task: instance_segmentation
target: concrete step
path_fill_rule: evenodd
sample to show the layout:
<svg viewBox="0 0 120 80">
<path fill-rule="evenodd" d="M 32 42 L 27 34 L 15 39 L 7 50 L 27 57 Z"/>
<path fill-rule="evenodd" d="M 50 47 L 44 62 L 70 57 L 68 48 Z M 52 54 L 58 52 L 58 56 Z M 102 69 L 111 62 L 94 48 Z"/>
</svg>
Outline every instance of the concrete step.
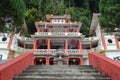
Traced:
<svg viewBox="0 0 120 80">
<path fill-rule="evenodd" d="M 85 68 L 89 67 L 93 67 L 90 65 L 30 65 L 29 68 L 37 68 L 35 67 L 44 68 L 54 68 L 52 67 L 56 68 L 55 67 L 59 68 L 57 67 L 62 68 L 67 68 L 67 67 L 71 68 L 75 67 L 73 68 L 82 67 L 87 67 Z"/>
<path fill-rule="evenodd" d="M 50 66 L 46 65 L 35 65 L 37 66 L 33 65 L 35 66 L 30 66 L 25 70 L 18 76 L 13 79 L 16 80 L 110 80 L 110 78 L 106 77 L 94 68 L 91 66 L 85 65 L 85 66 L 69 65 L 70 66 L 64 65 L 58 65 L 60 66 L 56 65 L 48 65 Z"/>
<path fill-rule="evenodd" d="M 69 67 L 59 67 L 61 66 L 55 67 L 42 67 L 38 66 L 36 67 L 28 67 L 28 69 L 77 69 L 75 68 L 80 69 L 93 69 L 93 67 L 85 67 L 81 66 L 83 67 L 79 66 L 81 67 L 77 66 L 79 67 L 73 67 L 75 66 L 71 67 L 67 66 Z"/>
<path fill-rule="evenodd" d="M 75 69 L 27 69 L 24 71 L 28 71 L 33 72 L 31 71 L 36 72 L 74 72 L 72 71 L 77 72 L 85 72 L 83 71 L 87 72 L 85 71 L 91 72 L 89 71 L 93 72 L 91 71 L 98 71 L 95 69 L 77 69 L 79 70 Z"/>
<path fill-rule="evenodd" d="M 53 77 L 47 76 L 49 77 L 44 76 L 46 77 L 36 76 L 29 76 L 25 77 L 22 77 L 14 78 L 14 80 L 110 80 L 110 78 L 102 77 L 97 77 L 93 76 L 87 77 L 87 76 L 73 77 Z"/>
<path fill-rule="evenodd" d="M 75 73 L 77 74 L 69 73 L 68 74 L 56 73 L 58 74 L 50 73 L 45 74 L 47 73 L 23 73 L 18 76 L 25 76 L 32 75 L 30 76 L 36 75 L 40 76 L 38 75 L 42 76 L 46 76 L 44 75 L 51 76 L 56 76 L 54 75 L 58 76 L 61 75 L 70 76 L 74 75 L 75 76 L 80 76 L 84 75 L 89 76 L 99 76 L 100 75 L 105 76 L 100 73 Z"/>
</svg>

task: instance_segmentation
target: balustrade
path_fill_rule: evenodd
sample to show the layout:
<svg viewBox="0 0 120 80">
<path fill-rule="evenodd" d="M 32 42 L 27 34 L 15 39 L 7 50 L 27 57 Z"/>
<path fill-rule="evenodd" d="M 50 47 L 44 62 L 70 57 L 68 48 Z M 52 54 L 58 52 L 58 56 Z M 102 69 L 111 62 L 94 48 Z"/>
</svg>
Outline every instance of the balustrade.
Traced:
<svg viewBox="0 0 120 80">
<path fill-rule="evenodd" d="M 54 36 L 78 36 L 83 35 L 81 33 L 77 32 L 36 32 L 35 35 L 47 36 L 51 36 L 49 35 Z"/>
</svg>

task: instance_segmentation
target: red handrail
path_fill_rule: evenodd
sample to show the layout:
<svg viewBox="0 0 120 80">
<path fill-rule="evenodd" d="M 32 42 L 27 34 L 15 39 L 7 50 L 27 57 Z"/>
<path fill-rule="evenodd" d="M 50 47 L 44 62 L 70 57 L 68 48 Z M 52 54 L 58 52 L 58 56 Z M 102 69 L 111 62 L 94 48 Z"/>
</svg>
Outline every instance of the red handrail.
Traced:
<svg viewBox="0 0 120 80">
<path fill-rule="evenodd" d="M 30 52 L 27 52 L 23 53 L 19 56 L 2 64 L 0 64 L 0 80 L 13 80 L 13 78 L 19 74 L 31 64 L 32 64 L 33 56 L 34 55 Z"/>
<path fill-rule="evenodd" d="M 97 53 L 91 52 L 89 55 L 89 64 L 92 65 L 101 72 L 108 76 L 113 80 L 120 80 L 120 62 L 115 61 L 109 58 L 104 56 Z"/>
</svg>

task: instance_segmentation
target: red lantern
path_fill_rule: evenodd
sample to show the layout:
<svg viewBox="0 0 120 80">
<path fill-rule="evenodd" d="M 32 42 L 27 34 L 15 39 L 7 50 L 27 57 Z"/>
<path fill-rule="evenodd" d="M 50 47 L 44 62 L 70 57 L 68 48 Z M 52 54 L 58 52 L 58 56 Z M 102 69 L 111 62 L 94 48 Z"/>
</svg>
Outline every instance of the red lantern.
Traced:
<svg viewBox="0 0 120 80">
<path fill-rule="evenodd" d="M 45 38 L 44 40 L 43 38 L 41 41 L 42 44 L 45 44 L 46 42 Z"/>
<path fill-rule="evenodd" d="M 75 40 L 71 40 L 71 43 L 74 44 L 77 42 Z"/>
</svg>

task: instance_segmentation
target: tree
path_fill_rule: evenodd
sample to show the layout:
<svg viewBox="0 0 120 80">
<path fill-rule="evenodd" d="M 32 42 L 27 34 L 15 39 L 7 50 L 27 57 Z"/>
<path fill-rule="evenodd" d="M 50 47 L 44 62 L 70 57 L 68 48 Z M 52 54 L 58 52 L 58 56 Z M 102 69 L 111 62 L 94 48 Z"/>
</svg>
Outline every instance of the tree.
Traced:
<svg viewBox="0 0 120 80">
<path fill-rule="evenodd" d="M 0 8 L 1 6 L 0 11 L 0 17 L 1 21 L 0 19 L 1 23 L 1 26 L 5 28 L 4 26 L 5 18 L 7 18 L 12 17 L 14 22 L 13 23 L 14 27 L 16 25 L 18 30 L 16 31 L 18 31 L 22 28 L 20 27 L 23 23 L 25 9 L 25 5 L 23 0 L 0 0 Z"/>
<path fill-rule="evenodd" d="M 71 15 L 71 21 L 73 21 L 82 22 L 82 26 L 80 32 L 81 32 L 85 35 L 88 36 L 89 28 L 91 18 L 90 14 L 91 16 L 91 14 L 90 10 L 84 9 L 85 8 L 81 8 L 69 7 L 71 8 L 67 9 L 67 13 Z"/>
<path fill-rule="evenodd" d="M 100 4 L 99 4 L 101 15 L 100 20 L 101 26 L 104 26 L 102 27 L 106 30 L 105 31 L 109 32 L 114 31 L 115 28 L 120 28 L 120 24 L 119 20 L 120 16 L 120 0 L 100 0 Z"/>
<path fill-rule="evenodd" d="M 99 1 L 101 0 L 89 0 L 89 7 L 92 13 L 98 13 L 99 11 Z"/>
</svg>

